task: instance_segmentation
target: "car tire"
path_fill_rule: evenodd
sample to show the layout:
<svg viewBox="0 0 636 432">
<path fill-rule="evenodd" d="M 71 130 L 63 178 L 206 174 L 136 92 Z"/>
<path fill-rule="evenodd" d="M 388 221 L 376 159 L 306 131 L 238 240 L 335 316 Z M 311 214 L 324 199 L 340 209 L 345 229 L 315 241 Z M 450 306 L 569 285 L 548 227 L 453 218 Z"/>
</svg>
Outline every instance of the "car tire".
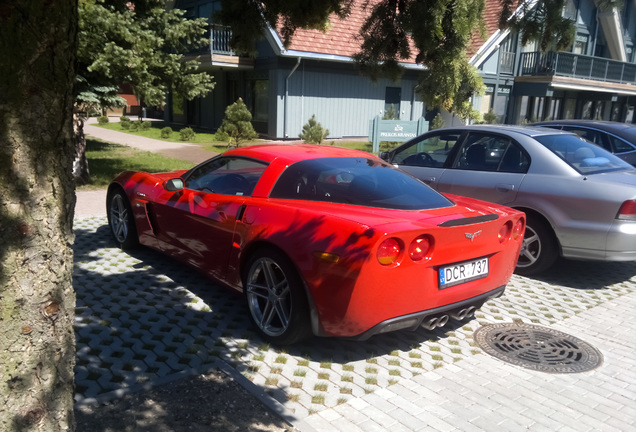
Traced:
<svg viewBox="0 0 636 432">
<path fill-rule="evenodd" d="M 281 346 L 290 345 L 307 337 L 310 333 L 309 310 L 302 280 L 288 258 L 277 250 L 268 249 L 258 251 L 249 258 L 243 280 L 244 291 L 250 319 L 262 337 L 269 342 Z"/>
<path fill-rule="evenodd" d="M 136 247 L 139 243 L 133 213 L 128 199 L 123 190 L 116 190 L 108 194 L 107 203 L 107 211 L 108 223 L 113 237 L 120 248 L 124 250 Z"/>
<path fill-rule="evenodd" d="M 523 243 L 515 271 L 516 274 L 527 276 L 538 274 L 550 268 L 555 262 L 558 257 L 558 247 L 557 242 L 552 231 L 546 222 L 536 216 L 528 215 L 525 233 Z"/>
</svg>

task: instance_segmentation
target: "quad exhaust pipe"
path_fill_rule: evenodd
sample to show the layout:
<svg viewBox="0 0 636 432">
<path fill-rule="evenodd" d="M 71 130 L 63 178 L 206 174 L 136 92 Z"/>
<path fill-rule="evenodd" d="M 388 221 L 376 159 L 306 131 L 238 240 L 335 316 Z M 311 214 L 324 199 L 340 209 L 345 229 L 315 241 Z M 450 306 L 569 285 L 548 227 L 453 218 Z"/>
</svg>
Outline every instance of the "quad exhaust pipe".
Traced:
<svg viewBox="0 0 636 432">
<path fill-rule="evenodd" d="M 449 319 L 449 315 L 444 315 L 436 317 L 432 317 L 422 322 L 421 326 L 428 330 L 432 330 L 438 327 L 442 327 L 443 326 L 447 323 Z"/>
<path fill-rule="evenodd" d="M 473 305 L 469 307 L 464 309 L 462 309 L 458 312 L 451 314 L 452 317 L 457 320 L 463 320 L 468 317 L 472 316 L 476 309 Z"/>
<path fill-rule="evenodd" d="M 432 317 L 425 319 L 421 324 L 422 327 L 428 330 L 433 330 L 438 327 L 442 327 L 446 325 L 450 317 L 454 319 L 461 321 L 468 317 L 472 316 L 476 310 L 476 307 L 472 306 L 468 307 L 452 313 L 449 318 L 449 315 L 444 315 Z"/>
</svg>

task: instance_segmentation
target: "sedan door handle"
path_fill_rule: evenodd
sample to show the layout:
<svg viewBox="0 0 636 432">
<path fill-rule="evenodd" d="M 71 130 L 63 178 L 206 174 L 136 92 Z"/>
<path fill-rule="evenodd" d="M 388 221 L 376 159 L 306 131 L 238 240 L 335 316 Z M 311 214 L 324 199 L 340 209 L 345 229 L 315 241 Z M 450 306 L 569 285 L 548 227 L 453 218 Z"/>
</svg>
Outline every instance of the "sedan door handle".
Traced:
<svg viewBox="0 0 636 432">
<path fill-rule="evenodd" d="M 496 186 L 495 187 L 498 192 L 505 192 L 514 191 L 515 187 L 514 184 L 505 184 L 499 183 L 501 184 L 496 184 Z"/>
<path fill-rule="evenodd" d="M 436 181 L 436 178 L 433 176 L 429 176 L 431 177 L 425 177 L 421 179 L 426 183 L 432 183 Z"/>
</svg>

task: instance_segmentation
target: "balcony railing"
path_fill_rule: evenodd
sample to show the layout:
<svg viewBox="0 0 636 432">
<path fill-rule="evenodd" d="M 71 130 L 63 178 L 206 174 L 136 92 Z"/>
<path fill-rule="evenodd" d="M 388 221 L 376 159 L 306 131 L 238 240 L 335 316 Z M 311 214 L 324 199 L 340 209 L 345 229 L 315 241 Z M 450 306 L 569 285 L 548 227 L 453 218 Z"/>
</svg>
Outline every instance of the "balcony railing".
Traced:
<svg viewBox="0 0 636 432">
<path fill-rule="evenodd" d="M 197 50 L 197 54 L 202 54 L 206 53 L 213 54 L 229 55 L 233 56 L 237 54 L 230 49 L 230 41 L 232 34 L 231 30 L 229 27 L 218 25 L 210 25 L 207 30 L 207 38 L 209 41 L 209 46 L 202 47 Z"/>
<path fill-rule="evenodd" d="M 520 75 L 534 76 L 539 75 L 552 75 L 608 82 L 632 84 L 636 84 L 636 64 L 621 62 L 603 58 L 587 56 L 570 53 L 562 53 L 550 52 L 546 53 L 536 52 L 522 53 Z"/>
<path fill-rule="evenodd" d="M 212 25 L 210 28 L 210 45 L 211 53 L 215 54 L 234 55 L 236 54 L 230 49 L 230 40 L 232 36 L 231 28 L 227 27 L 218 25 Z"/>
</svg>

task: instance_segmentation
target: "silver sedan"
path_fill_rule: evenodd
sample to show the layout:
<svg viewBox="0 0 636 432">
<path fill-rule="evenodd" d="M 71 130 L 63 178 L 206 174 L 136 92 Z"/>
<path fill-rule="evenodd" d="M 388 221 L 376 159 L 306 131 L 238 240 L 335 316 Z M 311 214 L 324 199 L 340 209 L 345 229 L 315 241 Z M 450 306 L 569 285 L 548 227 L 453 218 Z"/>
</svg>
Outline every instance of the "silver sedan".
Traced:
<svg viewBox="0 0 636 432">
<path fill-rule="evenodd" d="M 566 258 L 613 261 L 636 261 L 636 169 L 605 150 L 571 133 L 536 127 L 477 125 L 435 130 L 420 136 L 380 156 L 441 192 L 472 197 L 501 204 L 524 211 L 527 215 L 527 229 L 515 272 L 525 275 L 536 274 L 552 266 L 559 255 Z"/>
</svg>

